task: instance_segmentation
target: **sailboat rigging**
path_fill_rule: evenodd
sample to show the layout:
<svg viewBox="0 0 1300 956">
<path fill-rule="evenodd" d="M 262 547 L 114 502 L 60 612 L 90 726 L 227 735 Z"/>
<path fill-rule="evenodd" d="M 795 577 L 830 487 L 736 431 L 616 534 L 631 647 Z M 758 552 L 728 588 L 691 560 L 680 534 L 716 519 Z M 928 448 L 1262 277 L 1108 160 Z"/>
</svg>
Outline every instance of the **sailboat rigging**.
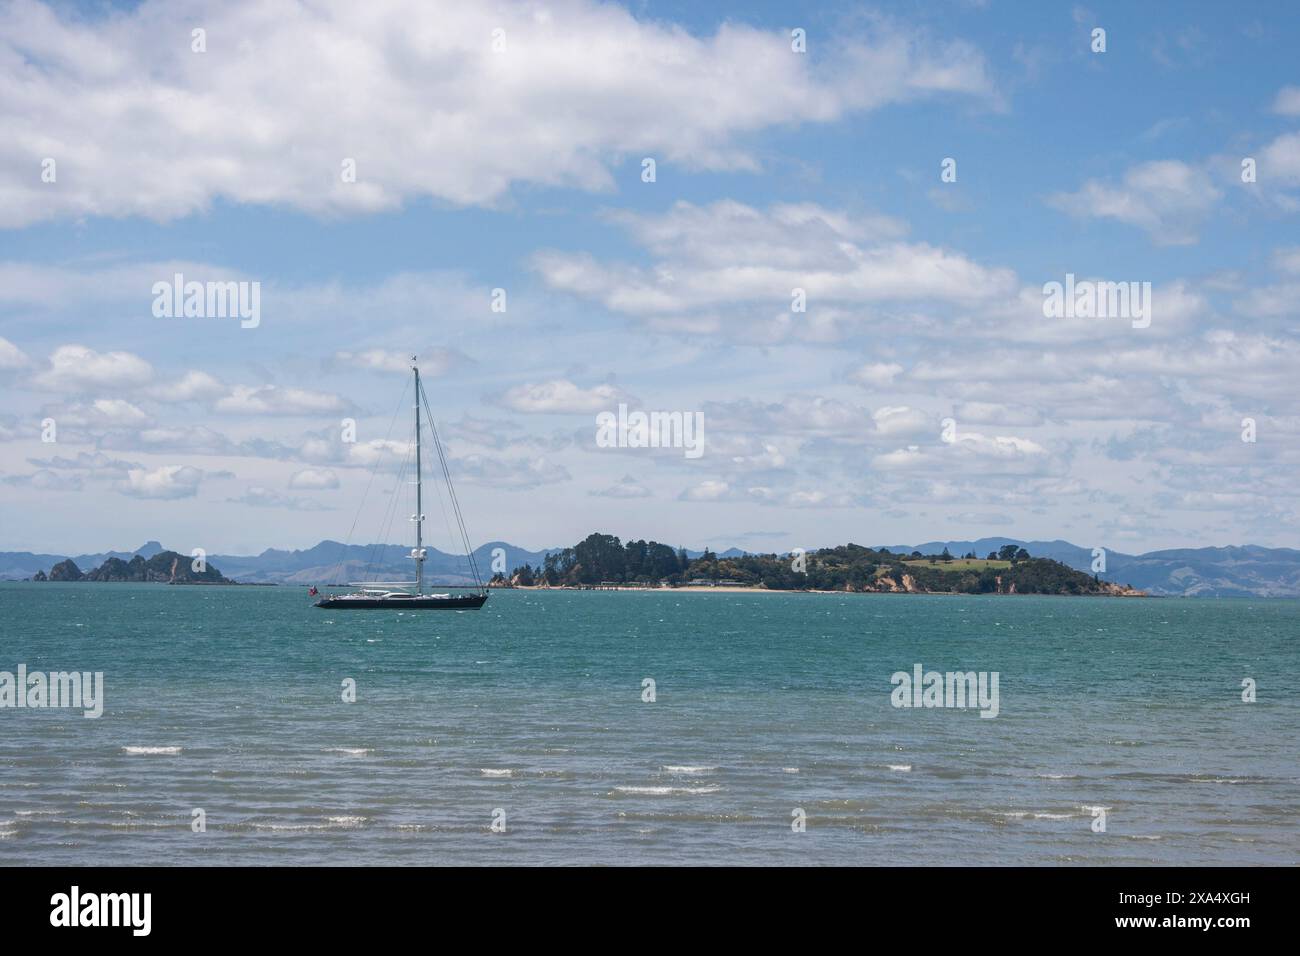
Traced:
<svg viewBox="0 0 1300 956">
<path fill-rule="evenodd" d="M 340 595 L 327 594 L 315 603 L 316 607 L 331 609 L 435 609 L 468 610 L 481 608 L 489 596 L 480 576 L 451 479 L 444 452 L 420 377 L 416 355 L 410 359 L 414 380 L 414 411 L 415 513 L 411 518 L 415 525 L 415 545 L 408 555 L 415 561 L 415 581 L 372 581 L 350 582 L 349 586 L 360 590 Z M 467 593 L 424 593 L 424 564 L 428 554 L 423 542 L 423 487 L 421 429 L 421 407 L 424 407 L 451 506 L 474 584 Z"/>
</svg>

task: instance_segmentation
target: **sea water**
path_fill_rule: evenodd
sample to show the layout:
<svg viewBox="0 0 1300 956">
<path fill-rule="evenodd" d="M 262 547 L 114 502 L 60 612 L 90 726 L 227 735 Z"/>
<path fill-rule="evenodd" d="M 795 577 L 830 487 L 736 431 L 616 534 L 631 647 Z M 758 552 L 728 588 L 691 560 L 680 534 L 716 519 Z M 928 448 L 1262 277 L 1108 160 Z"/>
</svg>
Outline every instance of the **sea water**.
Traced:
<svg viewBox="0 0 1300 956">
<path fill-rule="evenodd" d="M 0 864 L 1295 864 L 1300 858 L 1299 602 L 1282 600 L 1126 599 L 1078 597 L 495 591 L 483 610 L 469 612 L 321 611 L 301 589 L 104 584 L 0 583 L 0 671 L 103 673 L 102 716 L 56 707 L 0 708 Z M 976 708 L 894 706 L 892 674 L 925 670 L 998 674 L 998 715 L 989 720 Z"/>
</svg>

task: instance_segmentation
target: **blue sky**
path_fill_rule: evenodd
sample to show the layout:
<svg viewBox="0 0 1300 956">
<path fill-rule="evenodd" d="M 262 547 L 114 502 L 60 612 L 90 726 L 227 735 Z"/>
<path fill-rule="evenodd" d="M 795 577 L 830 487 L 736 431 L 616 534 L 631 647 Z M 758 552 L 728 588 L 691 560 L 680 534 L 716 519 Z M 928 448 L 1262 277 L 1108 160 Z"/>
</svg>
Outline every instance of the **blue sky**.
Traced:
<svg viewBox="0 0 1300 956">
<path fill-rule="evenodd" d="M 1300 289 L 1300 78 L 1294 65 L 1300 22 L 1273 4 L 1057 4 L 949 2 L 872 5 L 557 3 L 314 5 L 312 11 L 233 4 L 0 5 L 0 395 L 0 548 L 75 552 L 161 541 L 217 553 L 303 546 L 346 535 L 402 385 L 402 354 L 421 352 L 473 537 L 541 547 L 567 543 L 593 529 L 684 544 L 774 549 L 1004 535 L 1129 550 L 1248 542 L 1296 546 L 1295 292 Z M 1153 285 L 1151 327 L 1116 318 L 1053 320 L 1041 314 L 1041 286 L 1066 276 Z M 223 318 L 156 319 L 150 286 L 180 270 L 189 280 L 260 282 L 258 327 Z M 703 415 L 706 453 L 597 447 L 594 417 L 618 406 Z M 378 502 L 364 506 L 357 537 L 380 524 Z M 342 418 L 358 420 L 358 445 L 339 441 Z M 807 312 L 790 311 L 793 286 L 807 289 Z M 791 29 L 806 30 L 807 53 L 790 50 Z M 957 182 L 940 182 L 940 163 L 955 158 Z M 507 312 L 490 310 L 492 289 L 506 289 Z M 343 159 L 356 159 L 357 182 L 341 182 Z M 1095 27 L 1106 29 L 1106 52 L 1089 49 Z M 1257 161 L 1257 181 L 1241 182 L 1245 157 Z M 656 181 L 641 181 L 643 158 L 656 159 Z M 41 441 L 43 420 L 57 423 L 57 441 Z"/>
</svg>

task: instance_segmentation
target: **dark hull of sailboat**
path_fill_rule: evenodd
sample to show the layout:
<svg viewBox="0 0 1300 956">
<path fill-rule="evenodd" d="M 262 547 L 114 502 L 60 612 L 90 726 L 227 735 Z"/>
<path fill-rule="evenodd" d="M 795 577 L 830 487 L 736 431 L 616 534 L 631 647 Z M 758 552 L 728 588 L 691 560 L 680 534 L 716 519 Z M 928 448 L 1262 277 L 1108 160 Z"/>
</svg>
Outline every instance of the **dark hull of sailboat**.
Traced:
<svg viewBox="0 0 1300 956">
<path fill-rule="evenodd" d="M 326 597 L 315 603 L 316 607 L 327 609 L 354 610 L 471 610 L 481 608 L 488 598 L 488 594 L 471 594 L 473 595 L 390 597 Z"/>
</svg>

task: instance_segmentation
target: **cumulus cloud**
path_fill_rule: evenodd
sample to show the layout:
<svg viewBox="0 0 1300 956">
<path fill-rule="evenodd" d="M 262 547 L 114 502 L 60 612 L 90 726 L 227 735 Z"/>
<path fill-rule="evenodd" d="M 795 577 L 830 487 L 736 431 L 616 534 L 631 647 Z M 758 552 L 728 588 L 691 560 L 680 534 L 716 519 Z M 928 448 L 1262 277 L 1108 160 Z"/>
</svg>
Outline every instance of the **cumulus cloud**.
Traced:
<svg viewBox="0 0 1300 956">
<path fill-rule="evenodd" d="M 153 375 L 152 366 L 145 360 L 131 353 L 119 351 L 101 353 L 84 346 L 71 344 L 58 347 L 50 356 L 46 367 L 32 376 L 32 385 L 43 390 L 75 393 L 101 389 L 133 388 L 148 383 Z"/>
<path fill-rule="evenodd" d="M 512 459 L 481 455 L 467 455 L 450 461 L 449 466 L 456 477 L 470 483 L 511 490 L 526 490 L 544 485 L 570 481 L 572 477 L 565 467 L 542 456 Z"/>
<path fill-rule="evenodd" d="M 716 441 L 706 442 L 707 453 L 717 451 L 724 457 L 719 461 L 711 459 L 711 463 L 733 470 L 758 471 L 766 471 L 785 468 L 789 463 L 789 458 L 778 444 L 749 436 L 723 435 Z"/>
<path fill-rule="evenodd" d="M 1300 184 L 1300 132 L 1293 132 L 1278 137 L 1272 141 L 1262 150 L 1259 163 L 1262 175 L 1291 186 Z"/>
<path fill-rule="evenodd" d="M 588 491 L 591 496 L 625 499 L 643 498 L 652 496 L 650 490 L 630 475 L 626 475 L 616 483 L 603 489 Z"/>
<path fill-rule="evenodd" d="M 722 480 L 708 479 L 688 487 L 680 493 L 679 501 L 720 503 L 727 502 L 746 502 L 775 507 L 794 508 L 843 508 L 859 506 L 862 502 L 859 498 L 845 491 L 831 490 L 795 485 L 780 488 L 759 484 L 738 485 Z"/>
<path fill-rule="evenodd" d="M 116 483 L 117 490 L 124 495 L 143 499 L 170 500 L 196 496 L 203 474 L 199 469 L 182 465 L 168 465 L 151 470 L 140 468 L 131 469 L 124 478 Z"/>
<path fill-rule="evenodd" d="M 83 482 L 80 475 L 63 475 L 49 469 L 42 469 L 28 475 L 10 475 L 0 479 L 9 486 L 28 488 L 39 491 L 62 491 L 67 492 L 78 491 L 82 490 Z"/>
<path fill-rule="evenodd" d="M 755 170 L 760 161 L 740 144 L 745 135 L 772 126 L 829 122 L 849 114 L 925 97 L 959 97 L 997 109 L 1001 103 L 981 53 L 968 43 L 932 41 L 878 19 L 863 33 L 826 35 L 818 58 L 791 54 L 789 33 L 728 22 L 706 36 L 591 0 L 564 0 L 544 6 L 491 0 L 470 4 L 391 0 L 382 15 L 344 0 L 275 7 L 246 1 L 207 5 L 196 20 L 193 8 L 156 2 L 97 16 L 34 2 L 11 3 L 0 10 L 0 87 L 14 92 L 0 103 L 0 225 L 14 227 L 49 218 L 139 215 L 163 221 L 207 209 L 218 199 L 336 213 L 391 209 L 416 196 L 463 204 L 495 203 L 516 183 L 610 190 L 613 165 L 629 156 L 658 155 L 662 160 L 710 170 Z M 32 158 L 54 154 L 59 164 L 57 191 L 27 173 Z M 191 53 L 190 31 L 200 20 L 207 33 L 207 53 Z M 343 159 L 356 160 L 356 182 L 344 182 Z"/>
<path fill-rule="evenodd" d="M 255 438 L 239 441 L 207 426 L 195 424 L 157 424 L 139 428 L 115 428 L 96 435 L 94 440 L 103 448 L 162 454 L 183 453 L 189 455 L 230 456 L 228 455 L 274 458 L 297 457 L 298 449 L 291 445 L 264 438 Z"/>
<path fill-rule="evenodd" d="M 1035 426 L 1043 423 L 1043 415 L 1038 409 L 1028 406 L 989 402 L 959 402 L 954 409 L 954 420 L 961 424 L 971 424 L 1013 426 Z"/>
<path fill-rule="evenodd" d="M 1032 439 L 1010 436 L 990 436 L 958 430 L 954 441 L 935 445 L 910 445 L 874 457 L 872 465 L 882 471 L 925 471 L 936 473 L 1003 475 L 1042 474 L 1052 466 L 1053 459 L 1047 448 Z"/>
<path fill-rule="evenodd" d="M 542 251 L 533 257 L 532 264 L 549 287 L 600 302 L 605 308 L 641 319 L 654 327 L 680 331 L 718 331 L 730 323 L 748 339 L 778 340 L 789 333 L 824 342 L 841 336 L 845 326 L 872 321 L 861 307 L 878 303 L 928 301 L 973 305 L 1015 294 L 1015 276 L 1010 270 L 982 266 L 961 253 L 930 244 L 897 240 L 901 225 L 878 217 L 853 217 L 812 204 L 776 204 L 763 210 L 732 201 L 719 201 L 703 207 L 682 200 L 660 215 L 623 213 L 615 217 L 656 260 L 650 268 L 623 262 L 603 262 L 588 253 Z M 800 303 L 807 311 L 792 311 Z M 761 320 L 756 330 L 755 309 Z"/>
<path fill-rule="evenodd" d="M 1300 115 L 1300 86 L 1285 86 L 1278 91 L 1273 104 L 1273 111 L 1281 115 L 1295 117 Z"/>
<path fill-rule="evenodd" d="M 625 391 L 611 384 L 602 384 L 585 389 L 566 379 L 555 379 L 535 384 L 527 383 L 511 388 L 496 399 L 498 404 L 515 411 L 527 413 L 593 413 L 615 409 L 619 403 L 632 401 Z"/>
<path fill-rule="evenodd" d="M 338 395 L 306 389 L 271 385 L 255 386 L 234 386 L 225 396 L 216 401 L 214 407 L 217 411 L 231 414 L 283 416 L 306 416 L 318 414 L 344 412 L 352 406 Z"/>
<path fill-rule="evenodd" d="M 904 367 L 896 363 L 877 363 L 865 364 L 853 370 L 849 376 L 850 380 L 868 388 L 886 388 L 892 385 L 897 377 L 904 371 Z"/>
<path fill-rule="evenodd" d="M 1077 192 L 1056 194 L 1048 199 L 1051 205 L 1077 218 L 1111 219 L 1137 227 L 1147 232 L 1156 243 L 1166 245 L 1185 245 L 1197 242 L 1199 226 L 1223 195 L 1205 170 L 1177 160 L 1158 160 L 1139 164 L 1127 170 L 1119 183 L 1089 180 Z"/>
<path fill-rule="evenodd" d="M 165 403 L 176 403 L 192 401 L 207 401 L 215 399 L 227 393 L 227 386 L 211 374 L 202 371 L 190 370 L 179 378 L 169 382 L 163 382 L 149 388 L 146 393 L 154 400 Z"/>
<path fill-rule="evenodd" d="M 135 404 L 123 399 L 97 399 L 87 403 L 79 403 L 57 409 L 50 410 L 50 415 L 55 421 L 56 425 L 93 428 L 114 428 L 142 426 L 150 422 L 149 416 Z"/>
<path fill-rule="evenodd" d="M 709 444 L 712 448 L 719 433 L 736 432 L 755 434 L 820 435 L 864 437 L 875 432 L 875 425 L 870 412 L 861 406 L 820 395 L 791 394 L 785 396 L 778 402 L 762 402 L 750 399 L 705 403 L 703 411 L 710 430 Z"/>
<path fill-rule="evenodd" d="M 94 479 L 111 479 L 116 480 L 125 479 L 130 471 L 143 468 L 141 464 L 112 458 L 101 452 L 88 453 L 83 451 L 72 458 L 57 455 L 47 459 L 29 458 L 29 463 L 43 469 L 82 471 L 90 472 Z"/>
<path fill-rule="evenodd" d="M 918 409 L 901 406 L 883 406 L 875 411 L 872 416 L 877 432 L 883 435 L 893 435 L 916 434 L 934 430 L 934 420 L 930 415 Z"/>
<path fill-rule="evenodd" d="M 290 478 L 288 486 L 292 489 L 303 490 L 318 490 L 337 489 L 340 484 L 338 477 L 333 471 L 326 469 L 305 469 L 294 473 Z"/>
<path fill-rule="evenodd" d="M 1300 300 L 1300 245 L 1276 248 L 1273 254 L 1273 264 L 1276 270 L 1284 275 L 1282 281 L 1265 284 L 1247 291 L 1236 300 L 1236 308 L 1245 315 L 1270 318 L 1274 317 L 1293 318 L 1300 309 L 1297 304 Z"/>
<path fill-rule="evenodd" d="M 30 358 L 20 349 L 7 339 L 0 337 L 0 371 L 22 369 L 31 364 Z"/>
<path fill-rule="evenodd" d="M 368 442 L 360 442 L 347 445 L 343 455 L 344 463 L 360 466 L 371 467 L 386 459 L 393 462 L 399 461 L 411 451 L 410 443 L 386 439 L 376 439 Z M 314 439 L 303 448 L 304 456 L 309 460 L 321 462 L 333 460 L 339 447 L 322 439 Z"/>
<path fill-rule="evenodd" d="M 359 351 L 339 351 L 334 353 L 330 363 L 336 367 L 353 367 L 377 372 L 410 374 L 412 354 L 398 350 L 370 349 Z M 444 374 L 454 366 L 468 360 L 464 354 L 454 349 L 430 348 L 418 352 L 418 362 L 422 376 L 435 377 Z"/>
<path fill-rule="evenodd" d="M 726 481 L 709 479 L 698 483 L 685 489 L 679 496 L 680 500 L 699 502 L 713 502 L 729 500 L 743 496 Z"/>
</svg>

